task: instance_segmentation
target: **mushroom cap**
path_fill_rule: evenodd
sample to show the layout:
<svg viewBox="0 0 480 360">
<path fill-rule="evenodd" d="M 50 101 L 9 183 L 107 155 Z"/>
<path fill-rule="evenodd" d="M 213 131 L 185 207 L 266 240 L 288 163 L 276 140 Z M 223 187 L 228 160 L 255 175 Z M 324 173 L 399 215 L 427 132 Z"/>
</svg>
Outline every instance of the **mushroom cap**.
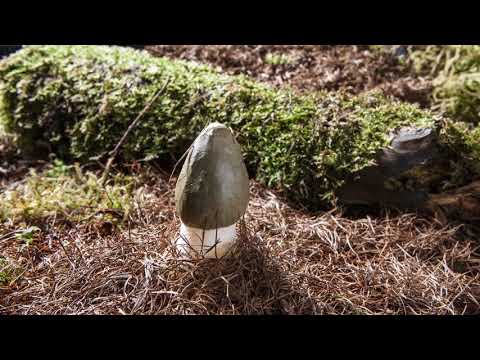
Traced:
<svg viewBox="0 0 480 360">
<path fill-rule="evenodd" d="M 175 193 L 176 209 L 182 223 L 188 226 L 203 229 L 210 229 L 221 228 L 233 225 L 244 215 L 248 205 L 249 197 L 249 182 L 247 170 L 242 156 L 241 147 L 235 139 L 230 129 L 219 123 L 212 123 L 201 132 L 190 148 L 180 174 L 177 181 Z"/>
</svg>

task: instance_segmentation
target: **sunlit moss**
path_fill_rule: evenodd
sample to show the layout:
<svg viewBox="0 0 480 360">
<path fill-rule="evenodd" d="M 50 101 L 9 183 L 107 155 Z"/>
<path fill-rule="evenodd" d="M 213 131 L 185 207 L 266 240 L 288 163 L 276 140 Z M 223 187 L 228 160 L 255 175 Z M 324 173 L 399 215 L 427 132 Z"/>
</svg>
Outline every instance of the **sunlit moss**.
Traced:
<svg viewBox="0 0 480 360">
<path fill-rule="evenodd" d="M 434 88 L 432 96 L 433 104 L 435 108 L 448 114 L 453 120 L 477 123 L 480 123 L 480 46 L 466 45 L 454 45 L 440 46 L 439 45 L 416 48 L 411 52 L 411 57 L 414 68 L 417 73 L 432 77 Z"/>
<path fill-rule="evenodd" d="M 0 257 L 0 286 L 7 286 L 19 275 L 20 269 L 13 266 L 5 257 L 1 256 Z"/>
<path fill-rule="evenodd" d="M 318 206 L 334 200 L 335 190 L 352 174 L 372 164 L 379 149 L 389 145 L 391 131 L 402 126 L 434 127 L 438 125 L 431 114 L 412 105 L 386 99 L 379 93 L 369 93 L 356 98 L 340 94 L 317 93 L 300 96 L 288 88 L 278 90 L 241 76 L 230 76 L 222 74 L 209 67 L 187 62 L 156 58 L 143 52 L 118 47 L 98 46 L 29 46 L 0 63 L 0 92 L 4 100 L 6 117 L 4 121 L 8 130 L 18 136 L 18 145 L 25 152 L 39 153 L 42 147 L 55 152 L 60 158 L 82 162 L 106 153 L 113 149 L 132 121 L 144 107 L 148 100 L 169 81 L 164 92 L 128 137 L 120 155 L 124 160 L 141 159 L 149 160 L 158 159 L 169 167 L 178 160 L 205 125 L 217 121 L 232 127 L 243 148 L 249 172 L 259 181 L 273 188 L 284 191 L 287 196 L 306 205 Z"/>
<path fill-rule="evenodd" d="M 117 175 L 104 188 L 101 184 L 99 178 L 94 172 L 82 171 L 78 165 L 68 166 L 57 160 L 54 165 L 39 173 L 33 169 L 23 182 L 4 189 L 0 195 L 0 222 L 18 223 L 22 222 L 27 223 L 37 220 L 55 216 L 73 221 L 80 221 L 85 218 L 107 209 L 116 211 L 125 218 L 132 208 L 134 193 L 133 181 L 129 176 Z"/>
</svg>

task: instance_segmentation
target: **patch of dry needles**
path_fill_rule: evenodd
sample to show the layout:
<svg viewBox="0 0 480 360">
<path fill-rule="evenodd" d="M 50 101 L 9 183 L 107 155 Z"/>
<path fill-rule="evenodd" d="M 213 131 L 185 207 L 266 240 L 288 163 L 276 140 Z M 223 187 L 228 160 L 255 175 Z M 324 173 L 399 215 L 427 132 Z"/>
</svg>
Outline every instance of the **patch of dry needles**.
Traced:
<svg viewBox="0 0 480 360">
<path fill-rule="evenodd" d="M 480 314 L 480 245 L 475 239 L 458 239 L 456 228 L 442 226 L 412 214 L 352 220 L 332 213 L 308 215 L 291 208 L 274 194 L 256 184 L 252 185 L 252 196 L 248 211 L 239 229 L 241 236 L 235 254 L 220 260 L 186 260 L 177 256 L 171 242 L 177 235 L 179 221 L 176 217 L 173 199 L 173 184 L 163 180 L 146 190 L 142 207 L 138 205 L 128 224 L 121 230 L 93 222 L 51 226 L 44 229 L 33 247 L 23 250 L 17 260 L 24 270 L 18 278 L 6 286 L 0 287 L 0 313 L 5 314 L 466 314 Z M 5 255 L 18 250 L 18 241 L 11 236 L 0 236 L 0 252 Z"/>
</svg>

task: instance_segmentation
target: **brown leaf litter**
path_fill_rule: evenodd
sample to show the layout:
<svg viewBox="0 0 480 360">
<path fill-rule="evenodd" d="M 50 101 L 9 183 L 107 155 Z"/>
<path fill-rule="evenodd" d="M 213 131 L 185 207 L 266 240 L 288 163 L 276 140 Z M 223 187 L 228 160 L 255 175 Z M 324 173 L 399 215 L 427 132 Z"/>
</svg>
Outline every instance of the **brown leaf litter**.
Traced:
<svg viewBox="0 0 480 360">
<path fill-rule="evenodd" d="M 353 220 L 331 212 L 311 216 L 291 208 L 273 193 L 257 184 L 251 186 L 252 199 L 240 230 L 241 236 L 236 253 L 224 259 L 191 261 L 179 258 L 170 242 L 177 236 L 179 221 L 175 214 L 173 199 L 173 183 L 161 178 L 155 184 L 145 188 L 145 203 L 137 208 L 125 227 L 104 233 L 90 223 L 67 224 L 45 227 L 35 245 L 19 252 L 18 241 L 11 237 L 0 235 L 0 253 L 15 259 L 23 274 L 8 286 L 0 287 L 0 313 L 5 314 L 476 314 L 480 313 L 480 245 L 476 239 L 458 239 L 456 227 L 443 227 L 431 220 L 411 214 L 391 215 Z"/>
<path fill-rule="evenodd" d="M 178 236 L 179 221 L 175 214 L 173 197 L 174 183 L 167 180 L 168 175 L 157 175 L 153 183 L 145 186 L 143 196 L 122 229 L 100 216 L 76 224 L 56 216 L 43 221 L 32 245 L 25 247 L 15 236 L 17 230 L 13 224 L 0 225 L 0 261 L 0 274 L 7 267 L 14 269 L 14 276 L 5 284 L 0 283 L 0 314 L 480 314 L 480 243 L 477 236 L 461 224 L 443 224 L 417 214 L 392 214 L 385 211 L 374 216 L 372 211 L 352 219 L 342 215 L 338 211 L 313 215 L 292 208 L 274 193 L 254 182 L 251 187 L 251 202 L 240 230 L 241 236 L 236 253 L 226 259 L 191 261 L 179 258 L 170 242 Z M 206 62 L 230 74 L 245 74 L 276 86 L 290 85 L 300 91 L 341 90 L 356 94 L 376 87 L 395 97 L 427 106 L 431 85 L 428 80 L 412 76 L 391 54 L 370 52 L 365 46 L 195 45 L 152 45 L 147 49 L 156 55 Z M 31 163 L 13 165 L 1 158 L 0 186 L 22 179 Z"/>
<path fill-rule="evenodd" d="M 300 91 L 341 90 L 354 94 L 374 89 L 381 89 L 387 94 L 399 99 L 427 107 L 432 88 L 431 80 L 414 75 L 409 66 L 402 65 L 393 51 L 371 51 L 368 46 L 328 45 L 150 45 L 145 48 L 153 55 L 207 63 L 229 74 L 243 74 L 278 87 L 288 85 Z"/>
</svg>

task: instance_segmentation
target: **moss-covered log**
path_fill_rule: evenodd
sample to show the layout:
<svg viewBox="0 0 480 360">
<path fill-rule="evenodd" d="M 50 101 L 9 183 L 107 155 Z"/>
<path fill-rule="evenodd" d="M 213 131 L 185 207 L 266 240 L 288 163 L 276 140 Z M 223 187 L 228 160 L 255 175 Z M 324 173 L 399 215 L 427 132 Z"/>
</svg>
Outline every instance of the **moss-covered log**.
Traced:
<svg viewBox="0 0 480 360">
<path fill-rule="evenodd" d="M 431 78 L 433 83 L 433 90 L 431 98 L 432 104 L 434 108 L 446 113 L 457 121 L 463 121 L 469 123 L 480 124 L 480 46 L 476 45 L 433 45 L 431 46 L 418 46 L 410 48 L 410 56 L 412 65 L 417 73 Z"/>
<path fill-rule="evenodd" d="M 62 158 L 89 161 L 111 151 L 149 99 L 170 80 L 162 95 L 130 134 L 122 149 L 122 159 L 157 159 L 170 166 L 177 161 L 202 129 L 211 122 L 221 122 L 232 128 L 245 153 L 245 158 L 250 174 L 266 185 L 283 191 L 289 198 L 314 208 L 334 202 L 337 193 L 377 166 L 401 128 L 431 129 L 441 158 L 449 160 L 439 167 L 438 175 L 426 182 L 422 169 L 435 167 L 419 158 L 391 174 L 380 179 L 381 187 L 386 189 L 386 200 L 400 190 L 413 194 L 463 185 L 480 172 L 478 142 L 469 138 L 470 134 L 414 106 L 389 100 L 376 92 L 357 97 L 323 93 L 300 96 L 289 89 L 277 90 L 242 76 L 228 76 L 202 65 L 153 57 L 144 52 L 124 48 L 103 46 L 30 46 L 0 62 L 0 89 L 4 124 L 8 131 L 17 135 L 18 144 L 24 153 L 39 153 L 42 148 L 56 153 Z M 378 191 L 380 185 L 369 183 L 373 190 Z M 379 200 L 366 196 L 368 202 Z M 397 165 L 405 160 L 397 159 Z"/>
</svg>

